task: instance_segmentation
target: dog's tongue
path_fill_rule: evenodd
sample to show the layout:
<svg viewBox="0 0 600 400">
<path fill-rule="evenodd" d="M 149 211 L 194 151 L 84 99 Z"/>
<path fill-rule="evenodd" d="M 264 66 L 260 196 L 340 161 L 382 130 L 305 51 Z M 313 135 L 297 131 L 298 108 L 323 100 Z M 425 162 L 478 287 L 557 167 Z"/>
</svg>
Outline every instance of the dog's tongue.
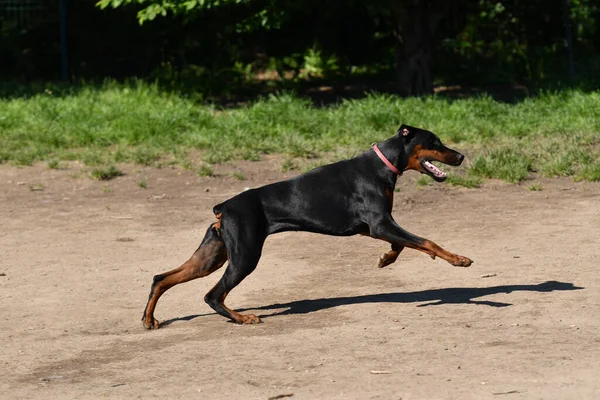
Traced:
<svg viewBox="0 0 600 400">
<path fill-rule="evenodd" d="M 424 161 L 424 166 L 435 175 L 438 177 L 444 177 L 447 175 L 437 167 L 428 161 Z"/>
</svg>

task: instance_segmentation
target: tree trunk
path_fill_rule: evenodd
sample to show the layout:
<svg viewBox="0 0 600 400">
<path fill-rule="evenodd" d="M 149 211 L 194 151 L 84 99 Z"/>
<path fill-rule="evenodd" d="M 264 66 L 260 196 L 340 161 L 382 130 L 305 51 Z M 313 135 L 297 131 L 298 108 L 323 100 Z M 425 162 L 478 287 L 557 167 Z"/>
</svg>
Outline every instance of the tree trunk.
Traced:
<svg viewBox="0 0 600 400">
<path fill-rule="evenodd" d="M 395 50 L 396 58 L 397 88 L 401 96 L 419 96 L 433 93 L 432 57 L 433 37 L 438 25 L 442 18 L 442 13 L 435 11 L 432 2 L 427 0 L 408 0 L 399 2 L 392 12 L 394 19 L 394 35 L 397 41 Z"/>
<path fill-rule="evenodd" d="M 401 96 L 419 96 L 433 93 L 433 83 L 431 53 L 431 46 L 428 40 L 423 37 L 423 32 L 418 29 L 412 29 L 409 31 L 404 30 L 403 40 L 396 43 L 396 74 L 398 90 Z"/>
</svg>

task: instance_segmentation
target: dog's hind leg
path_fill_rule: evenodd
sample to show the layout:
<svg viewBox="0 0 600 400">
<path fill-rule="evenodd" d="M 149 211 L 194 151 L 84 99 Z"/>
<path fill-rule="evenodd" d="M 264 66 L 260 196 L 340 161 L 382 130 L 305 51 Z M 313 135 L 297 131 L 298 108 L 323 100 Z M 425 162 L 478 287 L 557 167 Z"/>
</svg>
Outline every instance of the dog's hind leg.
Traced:
<svg viewBox="0 0 600 400">
<path fill-rule="evenodd" d="M 231 319 L 240 324 L 250 324 L 262 322 L 257 316 L 250 314 L 241 314 L 225 306 L 224 301 L 227 295 L 246 277 L 253 272 L 259 261 L 266 236 L 265 222 L 258 212 L 244 212 L 242 217 L 232 214 L 224 213 L 224 224 L 221 233 L 228 250 L 229 263 L 222 278 L 204 297 L 205 302 L 219 314 Z"/>
<path fill-rule="evenodd" d="M 218 222 L 211 225 L 206 234 L 201 244 L 189 260 L 180 267 L 159 275 L 154 276 L 149 298 L 142 318 L 143 324 L 147 329 L 158 329 L 159 323 L 154 317 L 154 311 L 157 303 L 161 295 L 170 288 L 178 284 L 186 282 L 202 277 L 206 276 L 223 266 L 227 259 L 227 253 L 224 242 L 221 238 L 218 230 L 220 223 Z"/>
<path fill-rule="evenodd" d="M 392 250 L 389 251 L 383 254 L 380 258 L 378 262 L 378 267 L 381 268 L 385 267 L 395 262 L 400 254 L 404 248 L 405 247 L 398 244 L 394 243 L 392 245 Z"/>
<path fill-rule="evenodd" d="M 232 254 L 227 268 L 221 280 L 208 292 L 204 298 L 205 302 L 218 313 L 240 324 L 252 324 L 261 322 L 260 318 L 252 314 L 241 314 L 225 306 L 224 301 L 229 292 L 234 288 L 247 276 L 255 269 L 259 261 L 262 249 L 262 243 L 260 247 L 256 247 L 248 251 L 237 252 Z"/>
</svg>

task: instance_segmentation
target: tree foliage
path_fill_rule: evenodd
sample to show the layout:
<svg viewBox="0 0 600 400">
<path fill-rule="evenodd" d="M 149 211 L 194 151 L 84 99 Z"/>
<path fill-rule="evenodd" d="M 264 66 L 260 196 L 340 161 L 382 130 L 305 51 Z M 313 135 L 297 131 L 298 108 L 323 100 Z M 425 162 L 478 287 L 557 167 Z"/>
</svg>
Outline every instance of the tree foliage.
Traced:
<svg viewBox="0 0 600 400">
<path fill-rule="evenodd" d="M 267 2 L 262 0 L 99 0 L 96 5 L 102 9 L 109 7 L 114 8 L 118 8 L 122 6 L 135 4 L 141 6 L 138 12 L 137 17 L 140 24 L 151 21 L 160 16 L 164 17 L 168 15 L 189 15 L 201 10 L 208 10 L 223 7 L 229 7 L 239 5 L 246 6 L 252 3 L 259 4 L 260 8 L 255 8 L 257 16 L 263 26 L 267 26 L 269 22 Z"/>
<path fill-rule="evenodd" d="M 489 0 L 332 0 L 325 2 L 317 0 L 109 0 L 69 0 L 69 62 L 74 79 L 87 79 L 138 77 L 209 93 L 237 92 L 250 84 L 285 86 L 289 82 L 361 80 L 396 81 L 398 92 L 408 95 L 431 92 L 434 83 L 455 83 L 471 85 L 519 82 L 535 85 L 562 81 L 567 75 L 566 0 L 533 0 L 525 1 Z M 6 79 L 36 80 L 55 79 L 58 74 L 58 22 L 54 0 L 47 0 L 50 8 L 23 23 L 0 11 L 0 59 L 0 71 Z M 600 7 L 596 0 L 569 0 L 569 11 L 576 76 L 594 78 L 600 68 Z"/>
</svg>

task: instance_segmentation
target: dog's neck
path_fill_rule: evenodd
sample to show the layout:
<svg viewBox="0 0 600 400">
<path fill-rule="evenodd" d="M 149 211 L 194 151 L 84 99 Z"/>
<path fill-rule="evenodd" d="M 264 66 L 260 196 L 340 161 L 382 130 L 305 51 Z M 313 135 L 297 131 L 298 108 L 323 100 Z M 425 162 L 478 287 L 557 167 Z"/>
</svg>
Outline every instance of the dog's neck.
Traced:
<svg viewBox="0 0 600 400">
<path fill-rule="evenodd" d="M 377 145 L 385 157 L 402 173 L 405 169 L 408 162 L 406 155 L 405 148 L 406 142 L 404 138 L 398 135 L 394 135 L 394 136 Z"/>
<path fill-rule="evenodd" d="M 402 173 L 406 167 L 408 160 L 405 155 L 405 139 L 398 135 L 396 135 L 382 142 L 377 144 L 380 151 L 395 168 Z M 372 148 L 367 154 L 372 158 L 377 175 L 381 176 L 384 180 L 388 182 L 391 187 L 395 186 L 398 176 L 399 176 L 386 165 L 375 152 Z"/>
</svg>

